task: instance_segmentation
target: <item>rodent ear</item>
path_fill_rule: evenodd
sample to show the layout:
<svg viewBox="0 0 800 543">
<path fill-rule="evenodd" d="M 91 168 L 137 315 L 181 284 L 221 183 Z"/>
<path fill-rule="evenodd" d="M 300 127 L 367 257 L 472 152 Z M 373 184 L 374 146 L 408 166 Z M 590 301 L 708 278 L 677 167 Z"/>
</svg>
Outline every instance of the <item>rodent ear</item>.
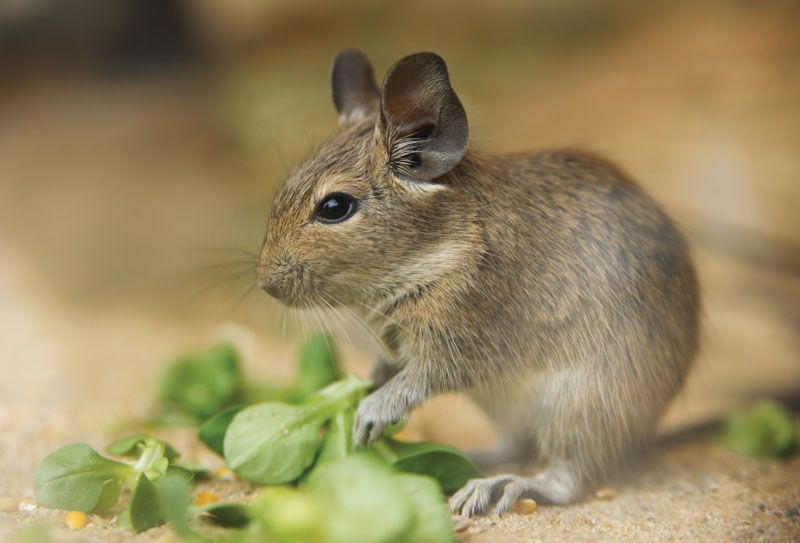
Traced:
<svg viewBox="0 0 800 543">
<path fill-rule="evenodd" d="M 334 103 L 339 114 L 339 124 L 343 125 L 364 120 L 377 113 L 380 97 L 372 66 L 366 56 L 360 51 L 353 49 L 343 49 L 335 58 L 331 75 L 333 97 Z"/>
<path fill-rule="evenodd" d="M 390 164 L 398 174 L 420 181 L 430 181 L 445 174 L 457 165 L 466 151 L 468 142 L 468 124 L 464 108 L 451 86 L 446 65 L 442 58 L 432 53 L 418 53 L 403 58 L 390 68 L 384 80 L 381 95 L 381 116 L 380 121 L 390 155 Z"/>
</svg>

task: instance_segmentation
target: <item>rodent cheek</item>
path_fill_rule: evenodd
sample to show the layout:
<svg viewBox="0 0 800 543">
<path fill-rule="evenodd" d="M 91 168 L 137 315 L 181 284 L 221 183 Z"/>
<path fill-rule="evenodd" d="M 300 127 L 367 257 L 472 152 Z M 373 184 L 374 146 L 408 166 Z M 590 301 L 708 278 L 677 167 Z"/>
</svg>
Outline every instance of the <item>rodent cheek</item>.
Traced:
<svg viewBox="0 0 800 543">
<path fill-rule="evenodd" d="M 327 294 L 334 295 L 338 298 L 344 296 L 347 290 L 355 284 L 363 282 L 365 269 L 369 270 L 367 254 L 371 252 L 365 248 L 361 233 L 342 224 L 331 227 L 324 227 L 317 229 L 306 238 L 302 254 L 298 255 L 298 262 L 302 263 L 313 280 L 309 286 L 318 292 L 309 293 L 310 295 Z"/>
</svg>

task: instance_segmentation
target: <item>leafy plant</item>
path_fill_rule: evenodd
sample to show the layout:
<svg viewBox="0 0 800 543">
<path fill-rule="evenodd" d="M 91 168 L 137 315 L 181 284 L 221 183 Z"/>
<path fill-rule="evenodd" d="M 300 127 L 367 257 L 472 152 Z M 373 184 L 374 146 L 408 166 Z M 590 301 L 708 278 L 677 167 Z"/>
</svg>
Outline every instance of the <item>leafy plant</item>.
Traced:
<svg viewBox="0 0 800 543">
<path fill-rule="evenodd" d="M 294 481 L 311 465 L 322 443 L 321 431 L 324 425 L 340 411 L 356 404 L 359 398 L 369 386 L 368 382 L 353 376 L 349 376 L 316 393 L 298 406 L 275 402 L 258 404 L 244 409 L 235 415 L 226 433 L 224 443 L 224 455 L 229 467 L 245 480 L 260 484 L 280 484 Z"/>
<path fill-rule="evenodd" d="M 414 525 L 406 533 L 404 539 L 410 543 L 435 543 L 448 542 L 454 540 L 448 509 L 442 491 L 434 479 L 426 476 L 407 474 L 400 474 L 397 478 L 404 491 L 410 497 L 415 517 Z"/>
<path fill-rule="evenodd" d="M 465 455 L 456 449 L 445 445 L 429 442 L 402 442 L 385 436 L 381 441 L 376 444 L 376 448 L 390 462 L 397 468 L 402 471 L 430 476 L 438 481 L 445 493 L 452 493 L 459 489 L 469 480 L 480 476 L 478 469 Z"/>
<path fill-rule="evenodd" d="M 146 449 L 157 450 L 156 444 L 160 443 L 163 447 L 163 455 L 167 458 L 168 462 L 173 462 L 181 456 L 175 449 L 165 442 L 156 440 L 143 434 L 135 434 L 118 439 L 107 446 L 106 451 L 111 454 L 123 457 L 140 457 Z"/>
<path fill-rule="evenodd" d="M 249 509 L 249 514 L 252 520 L 258 527 L 254 532 L 262 532 L 267 536 L 267 540 L 283 543 L 317 543 L 329 539 L 325 535 L 326 529 L 323 516 L 324 509 L 305 491 L 284 486 L 264 489 Z"/>
<path fill-rule="evenodd" d="M 128 487 L 131 492 L 131 498 L 127 506 L 120 516 L 120 524 L 138 533 L 164 522 L 156 497 L 155 486 L 168 472 L 189 481 L 193 472 L 169 462 L 180 456 L 174 449 L 164 442 L 142 435 L 137 435 L 120 439 L 109 445 L 108 450 L 131 460 L 127 461 L 116 461 L 103 457 L 88 445 L 81 443 L 68 445 L 57 450 L 44 459 L 38 466 L 34 474 L 34 494 L 43 507 L 87 512 L 107 513 L 117 505 L 123 488 Z"/>
<path fill-rule="evenodd" d="M 346 457 L 353 451 L 352 430 L 355 412 L 353 407 L 338 412 L 330 422 L 325 435 L 323 443 L 316 461 L 316 466 L 321 466 Z"/>
<path fill-rule="evenodd" d="M 78 443 L 63 447 L 46 457 L 38 466 L 34 474 L 33 486 L 35 495 L 40 504 L 46 508 L 76 510 L 86 512 L 104 512 L 116 505 L 123 485 L 135 472 L 130 464 L 110 460 L 99 455 L 89 445 Z"/>
<path fill-rule="evenodd" d="M 170 422 L 186 420 L 197 422 L 202 422 L 218 414 L 223 410 L 237 404 L 248 404 L 262 401 L 279 400 L 291 403 L 299 403 L 318 390 L 341 377 L 331 339 L 323 333 L 310 338 L 302 348 L 299 362 L 297 380 L 292 384 L 283 388 L 267 383 L 250 383 L 245 381 L 236 350 L 229 344 L 220 344 L 201 354 L 187 354 L 170 364 L 161 379 L 159 387 L 159 409 L 152 422 Z"/>
<path fill-rule="evenodd" d="M 204 420 L 226 407 L 238 401 L 243 381 L 238 356 L 234 348 L 227 344 L 218 345 L 199 355 L 185 355 L 171 365 L 162 377 L 159 389 L 159 400 L 163 403 L 162 410 L 176 409 L 200 421 Z"/>
<path fill-rule="evenodd" d="M 165 520 L 158 502 L 156 486 L 150 481 L 146 475 L 142 473 L 139 477 L 135 490 L 129 505 L 120 516 L 118 522 L 120 526 L 126 527 L 137 533 L 162 524 Z"/>
<path fill-rule="evenodd" d="M 407 531 L 414 521 L 414 510 L 411 500 L 390 468 L 373 457 L 355 454 L 323 467 L 310 478 L 308 484 L 309 491 L 325 506 L 328 538 L 332 543 L 348 543 L 356 541 L 378 543 L 396 541 Z"/>
<path fill-rule="evenodd" d="M 105 458 L 83 443 L 60 448 L 41 462 L 34 477 L 34 491 L 44 507 L 104 513 L 117 509 L 125 488 L 131 496 L 118 518 L 118 524 L 139 533 L 167 521 L 179 539 L 192 543 L 352 543 L 446 543 L 453 537 L 443 491 L 454 491 L 479 472 L 459 450 L 433 443 L 405 443 L 387 436 L 367 448 L 353 450 L 352 433 L 355 410 L 371 383 L 351 375 L 341 377 L 329 338 L 317 335 L 302 348 L 296 382 L 284 388 L 266 384 L 256 386 L 244 382 L 236 353 L 230 346 L 220 345 L 199 356 L 185 356 L 166 371 L 159 395 L 162 415 L 185 417 L 199 425 L 198 438 L 210 448 L 224 457 L 229 467 L 241 478 L 260 485 L 294 485 L 264 488 L 252 504 L 226 503 L 190 505 L 189 482 L 204 470 L 175 463 L 181 454 L 166 443 L 143 434 L 130 435 L 108 444 L 107 451 L 121 460 Z M 227 529 L 211 536 L 196 527 L 200 519 Z"/>
<path fill-rule="evenodd" d="M 319 334 L 310 338 L 304 345 L 301 351 L 296 382 L 285 390 L 281 399 L 290 403 L 299 403 L 318 390 L 336 381 L 342 376 L 338 365 L 332 339 L 325 334 Z"/>
<path fill-rule="evenodd" d="M 250 520 L 247 508 L 243 504 L 223 502 L 217 502 L 208 504 L 201 506 L 195 506 L 189 509 L 197 513 L 202 514 L 213 524 L 224 527 L 233 528 L 240 528 L 248 524 Z"/>
<path fill-rule="evenodd" d="M 337 362 L 331 339 L 325 335 L 319 334 L 309 339 L 302 348 L 298 366 L 298 374 L 296 382 L 281 390 L 273 385 L 245 386 L 242 395 L 249 400 L 273 401 L 278 400 L 294 404 L 301 403 L 320 389 L 336 381 L 341 375 Z M 236 414 L 243 409 L 245 404 L 231 406 L 216 413 L 204 422 L 199 431 L 199 439 L 221 456 L 224 454 L 224 438 L 228 428 Z"/>
<path fill-rule="evenodd" d="M 305 485 L 298 487 L 278 486 L 264 489 L 250 505 L 225 504 L 219 507 L 227 510 L 237 521 L 237 530 L 218 537 L 209 537 L 192 526 L 192 508 L 189 504 L 189 493 L 185 482 L 168 477 L 160 487 L 162 506 L 170 526 L 181 539 L 193 543 L 259 543 L 265 541 L 280 543 L 448 543 L 454 539 L 444 496 L 435 480 L 425 476 L 400 473 L 376 456 L 359 452 L 330 462 L 316 470 Z"/>
<path fill-rule="evenodd" d="M 207 420 L 201 425 L 198 434 L 199 439 L 212 450 L 222 457 L 224 454 L 224 441 L 228 428 L 236 415 L 246 406 L 242 405 L 236 405 L 224 409 Z"/>
<path fill-rule="evenodd" d="M 725 422 L 722 432 L 718 437 L 718 443 L 737 453 L 749 456 L 782 458 L 797 452 L 800 447 L 800 437 L 797 427 L 788 412 L 774 401 L 763 400 L 746 409 L 734 413 Z"/>
</svg>

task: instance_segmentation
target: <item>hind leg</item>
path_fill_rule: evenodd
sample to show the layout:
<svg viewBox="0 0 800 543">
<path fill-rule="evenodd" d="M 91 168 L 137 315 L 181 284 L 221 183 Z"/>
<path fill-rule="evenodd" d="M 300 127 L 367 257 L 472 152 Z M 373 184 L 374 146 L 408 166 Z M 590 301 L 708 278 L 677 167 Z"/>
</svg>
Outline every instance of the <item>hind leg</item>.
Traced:
<svg viewBox="0 0 800 543">
<path fill-rule="evenodd" d="M 634 401 L 627 393 L 636 389 L 620 379 L 606 380 L 595 372 L 577 369 L 549 373 L 538 386 L 529 390 L 530 399 L 519 407 L 530 415 L 517 418 L 520 434 L 535 436 L 540 470 L 531 477 L 505 475 L 473 480 L 453 496 L 450 503 L 451 511 L 468 515 L 484 514 L 489 512 L 502 513 L 511 509 L 518 499 L 532 498 L 541 503 L 563 505 L 578 499 L 600 477 L 619 464 L 634 443 L 638 442 L 654 424 L 652 404 Z"/>
</svg>

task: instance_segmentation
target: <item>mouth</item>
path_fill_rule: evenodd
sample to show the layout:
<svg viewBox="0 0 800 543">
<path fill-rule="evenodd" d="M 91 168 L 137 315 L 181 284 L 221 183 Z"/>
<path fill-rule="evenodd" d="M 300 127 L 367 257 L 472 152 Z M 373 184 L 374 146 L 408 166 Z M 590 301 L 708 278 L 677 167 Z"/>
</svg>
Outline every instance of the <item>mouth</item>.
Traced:
<svg viewBox="0 0 800 543">
<path fill-rule="evenodd" d="M 306 308 L 315 305 L 305 296 L 295 293 L 293 289 L 285 288 L 277 282 L 269 282 L 261 279 L 257 281 L 257 287 L 266 292 L 269 296 L 290 308 Z"/>
<path fill-rule="evenodd" d="M 304 265 L 295 265 L 260 270 L 256 282 L 256 286 L 284 305 L 291 308 L 322 308 L 343 305 L 331 291 L 336 286 Z"/>
</svg>

